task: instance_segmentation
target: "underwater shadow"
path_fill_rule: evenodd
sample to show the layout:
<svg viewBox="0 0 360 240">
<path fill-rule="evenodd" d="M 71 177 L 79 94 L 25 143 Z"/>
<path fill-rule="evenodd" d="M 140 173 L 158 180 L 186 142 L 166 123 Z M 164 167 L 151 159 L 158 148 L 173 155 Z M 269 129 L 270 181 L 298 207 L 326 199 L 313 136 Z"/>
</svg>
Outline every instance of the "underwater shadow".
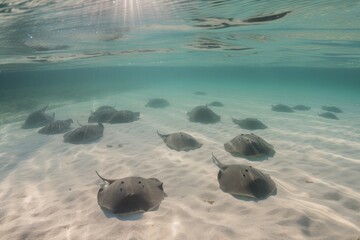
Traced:
<svg viewBox="0 0 360 240">
<path fill-rule="evenodd" d="M 122 221 L 135 221 L 140 220 L 143 216 L 143 212 L 129 214 L 121 215 L 115 214 L 108 210 L 102 207 L 101 208 L 101 209 L 106 217 L 110 219 L 111 218 L 115 218 Z"/>
<path fill-rule="evenodd" d="M 63 143 L 75 145 L 85 145 L 89 144 L 96 143 L 100 142 L 100 140 L 102 137 L 97 139 L 91 140 L 86 140 L 78 142 L 70 142 L 63 140 Z"/>
<path fill-rule="evenodd" d="M 234 198 L 238 200 L 250 202 L 257 202 L 262 201 L 270 197 L 271 196 L 276 196 L 277 194 L 277 189 L 275 189 L 273 193 L 268 196 L 264 197 L 261 197 L 255 198 L 243 196 L 231 194 L 230 195 Z"/>
<path fill-rule="evenodd" d="M 255 156 L 246 156 L 242 154 L 235 152 L 230 153 L 233 157 L 242 158 L 246 159 L 250 161 L 259 162 L 263 162 L 261 161 L 268 160 L 270 158 L 274 157 L 276 153 L 275 151 L 272 152 L 267 155 Z"/>
</svg>

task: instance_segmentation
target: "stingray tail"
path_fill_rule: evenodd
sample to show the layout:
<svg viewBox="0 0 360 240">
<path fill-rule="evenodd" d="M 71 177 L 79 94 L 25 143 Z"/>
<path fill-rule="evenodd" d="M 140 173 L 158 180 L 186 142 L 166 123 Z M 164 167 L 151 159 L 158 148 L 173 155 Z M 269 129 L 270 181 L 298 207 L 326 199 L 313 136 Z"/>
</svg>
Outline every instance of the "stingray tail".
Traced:
<svg viewBox="0 0 360 240">
<path fill-rule="evenodd" d="M 158 130 L 157 131 L 158 136 L 162 138 L 164 141 L 165 139 L 168 135 L 164 135 L 160 134 Z"/>
<path fill-rule="evenodd" d="M 95 171 L 96 173 L 99 177 L 101 179 L 105 182 L 108 182 L 110 184 L 115 181 L 115 180 L 103 178 L 97 171 Z"/>
<path fill-rule="evenodd" d="M 220 162 L 214 155 L 212 152 L 212 159 L 215 165 L 217 165 L 221 170 L 225 169 L 225 165 Z"/>
</svg>

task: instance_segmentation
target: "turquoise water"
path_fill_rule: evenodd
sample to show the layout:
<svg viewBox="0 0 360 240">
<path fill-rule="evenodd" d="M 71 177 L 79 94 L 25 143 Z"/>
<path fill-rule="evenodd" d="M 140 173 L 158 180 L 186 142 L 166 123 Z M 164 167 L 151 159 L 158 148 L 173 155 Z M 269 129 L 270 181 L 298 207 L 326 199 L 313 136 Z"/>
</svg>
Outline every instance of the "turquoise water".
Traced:
<svg viewBox="0 0 360 240">
<path fill-rule="evenodd" d="M 360 183 L 360 53 L 360 0 L 309 1 L 203 0 L 184 1 L 168 0 L 105 0 L 84 1 L 2 0 L 0 4 L 0 224 L 0 235 L 8 239 L 302 239 L 359 239 Z M 140 215 L 120 217 L 99 208 L 96 198 L 99 185 L 95 170 L 110 178 L 120 178 L 135 175 L 160 178 L 167 196 L 158 208 Z M 38 129 L 21 129 L 28 114 L 49 104 L 47 114 L 56 113 L 55 119 L 73 118 L 72 130 L 87 122 L 89 116 L 100 106 L 108 105 L 120 110 L 140 111 L 140 119 L 131 123 L 114 124 L 104 123 L 105 129 L 101 139 L 87 144 L 64 144 L 62 134 L 46 136 L 37 133 Z M 216 168 L 210 159 L 213 152 L 223 163 L 250 164 L 270 174 L 277 186 L 277 192 L 265 200 L 255 201 L 235 197 L 219 189 Z M 269 141 L 276 150 L 275 157 L 256 161 L 230 155 L 224 149 L 224 143 L 239 134 L 254 132 Z M 203 145 L 198 149 L 183 153 L 167 148 L 155 132 L 168 133 L 183 131 L 194 135 Z M 204 124 L 190 122 L 187 113 L 197 106 L 208 104 L 213 101 L 221 101 L 225 106 L 211 108 L 222 117 L 218 123 Z M 269 127 L 265 130 L 246 131 L 233 124 L 231 118 L 259 118 Z M 271 106 L 282 103 L 291 107 L 301 103 L 312 108 L 308 111 L 282 113 L 271 111 Z M 152 109 L 144 106 L 149 99 L 161 97 L 169 101 L 171 106 L 162 109 Z M 340 120 L 321 118 L 322 106 L 337 106 L 344 113 L 335 113 Z"/>
</svg>

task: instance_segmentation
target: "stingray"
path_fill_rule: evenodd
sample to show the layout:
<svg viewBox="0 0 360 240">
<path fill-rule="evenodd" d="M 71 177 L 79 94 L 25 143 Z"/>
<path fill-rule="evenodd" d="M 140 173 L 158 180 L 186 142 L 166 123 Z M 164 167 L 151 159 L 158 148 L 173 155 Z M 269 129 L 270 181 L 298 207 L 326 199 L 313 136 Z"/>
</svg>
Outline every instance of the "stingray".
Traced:
<svg viewBox="0 0 360 240">
<path fill-rule="evenodd" d="M 134 112 L 127 110 L 123 110 L 119 111 L 116 111 L 110 119 L 109 118 L 109 123 L 115 124 L 116 123 L 127 123 L 135 121 L 139 119 L 140 113 L 141 112 Z"/>
<path fill-rule="evenodd" d="M 312 108 L 304 105 L 297 105 L 292 108 L 292 109 L 296 110 L 305 111 L 309 110 Z"/>
<path fill-rule="evenodd" d="M 290 107 L 282 104 L 277 104 L 279 105 L 272 106 L 272 111 L 283 112 L 294 112 Z"/>
<path fill-rule="evenodd" d="M 72 131 L 68 132 L 63 135 L 64 139 L 64 142 L 73 143 L 73 144 L 86 143 L 94 141 L 102 137 L 104 131 L 104 127 L 102 123 L 98 123 L 98 125 L 84 125 Z"/>
<path fill-rule="evenodd" d="M 224 144 L 224 146 L 225 150 L 232 154 L 236 156 L 238 155 L 248 157 L 255 157 L 264 155 L 269 156 L 274 156 L 275 152 L 273 146 L 260 137 L 252 133 L 250 134 L 241 134 L 232 139 L 230 142 Z"/>
<path fill-rule="evenodd" d="M 211 109 L 206 106 L 198 106 L 186 114 L 189 116 L 189 121 L 192 122 L 198 122 L 207 124 L 210 123 L 215 123 L 219 121 L 220 121 L 220 116 L 214 113 Z"/>
<path fill-rule="evenodd" d="M 110 120 L 114 115 L 114 114 L 118 111 L 113 108 L 105 108 L 105 106 L 101 107 L 97 110 L 91 114 L 92 115 L 88 118 L 88 122 L 91 123 L 108 123 Z"/>
<path fill-rule="evenodd" d="M 264 199 L 268 197 L 276 192 L 276 185 L 269 175 L 262 172 L 254 167 L 241 164 L 228 165 L 222 164 L 213 154 L 212 158 L 214 163 L 218 166 L 219 170 L 218 175 L 218 180 L 221 190 L 225 192 L 236 196 L 247 197 L 252 198 L 257 200 Z"/>
<path fill-rule="evenodd" d="M 164 135 L 157 132 L 158 134 L 164 141 L 168 147 L 177 151 L 187 151 L 196 149 L 201 148 L 202 144 L 198 142 L 195 138 L 188 134 L 182 132 L 178 133 L 175 133 Z"/>
<path fill-rule="evenodd" d="M 112 106 L 104 105 L 99 107 L 94 111 L 96 112 L 104 110 L 117 110 Z"/>
<path fill-rule="evenodd" d="M 339 118 L 333 113 L 329 112 L 326 112 L 319 114 L 319 116 L 325 118 L 338 120 Z"/>
<path fill-rule="evenodd" d="M 30 113 L 22 126 L 23 129 L 35 128 L 44 126 L 50 122 L 54 120 L 55 115 L 54 112 L 52 116 L 47 115 L 45 112 L 49 104 L 41 109 L 33 112 L 31 114 Z"/>
<path fill-rule="evenodd" d="M 96 172 L 98 176 L 108 185 L 100 188 L 97 195 L 98 205 L 116 214 L 130 214 L 154 210 L 159 207 L 160 203 L 167 196 L 163 189 L 163 183 L 156 178 L 128 177 L 120 179 L 105 179 Z"/>
<path fill-rule="evenodd" d="M 244 129 L 251 130 L 261 129 L 265 129 L 268 127 L 256 118 L 246 118 L 241 120 L 235 119 L 233 117 L 232 121 L 240 127 Z"/>
<path fill-rule="evenodd" d="M 338 113 L 342 113 L 343 111 L 337 107 L 333 106 L 322 106 L 322 110 L 330 112 Z"/>
<path fill-rule="evenodd" d="M 38 131 L 38 133 L 43 134 L 48 134 L 46 135 L 62 133 L 68 130 L 70 126 L 73 121 L 72 119 L 68 119 L 66 120 L 59 120 L 53 121 L 49 123 Z"/>
<path fill-rule="evenodd" d="M 221 102 L 217 101 L 214 101 L 209 104 L 207 105 L 210 106 L 223 107 L 224 106 Z"/>
<path fill-rule="evenodd" d="M 146 105 L 145 106 L 145 107 L 158 108 L 162 108 L 166 107 L 170 105 L 168 101 L 164 99 L 160 98 L 152 98 L 154 99 L 150 99 Z"/>
</svg>

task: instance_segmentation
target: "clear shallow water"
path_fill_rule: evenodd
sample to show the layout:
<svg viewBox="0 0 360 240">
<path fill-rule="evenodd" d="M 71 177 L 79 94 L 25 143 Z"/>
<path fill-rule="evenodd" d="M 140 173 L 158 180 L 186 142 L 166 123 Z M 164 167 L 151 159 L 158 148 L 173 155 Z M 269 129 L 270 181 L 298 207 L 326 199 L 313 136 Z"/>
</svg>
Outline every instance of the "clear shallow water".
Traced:
<svg viewBox="0 0 360 240">
<path fill-rule="evenodd" d="M 72 68 L 81 66 L 86 67 L 119 66 L 244 66 L 289 66 L 337 68 L 359 68 L 359 47 L 360 31 L 356 20 L 359 16 L 360 2 L 351 0 L 313 1 L 182 1 L 145 1 L 141 0 L 111 1 L 38 1 L 3 1 L 0 6 L 0 70 Z M 276 14 L 289 12 L 286 16 L 271 21 L 259 22 L 246 21 L 256 17 Z"/>
<path fill-rule="evenodd" d="M 1 1 L 0 6 L 0 211 L 1 234 L 9 239 L 89 239 L 91 235 L 103 239 L 194 239 L 356 239 L 359 235 L 360 198 L 359 194 L 360 108 L 359 32 L 360 1 L 161 1 L 126 0 L 118 1 Z M 224 151 L 223 144 L 243 131 L 232 123 L 231 118 L 258 117 L 270 127 L 259 133 L 275 146 L 277 153 L 273 159 L 250 163 L 271 174 L 278 186 L 277 194 L 263 201 L 242 201 L 220 191 L 216 178 L 217 170 L 209 160 L 213 152 L 226 163 L 249 163 L 244 159 L 232 157 Z M 123 219 L 103 213 L 95 201 L 99 186 L 94 170 L 119 178 L 122 173 L 161 178 L 168 196 L 156 211 L 145 213 L 141 218 Z M 42 136 L 34 130 L 23 130 L 19 128 L 29 113 L 49 103 L 49 113 L 55 112 L 57 119 L 71 118 L 85 124 L 91 111 L 102 105 L 113 105 L 117 108 L 141 111 L 141 120 L 128 124 L 106 125 L 104 136 L 99 142 L 75 146 L 63 143 L 62 136 Z M 165 132 L 187 131 L 201 140 L 204 147 L 191 152 L 177 152 L 167 148 L 155 133 L 159 129 Z M 213 125 L 191 124 L 185 113 L 198 106 L 215 100 L 223 102 L 226 106 L 215 110 L 221 117 L 221 122 Z M 312 107 L 310 111 L 291 114 L 275 113 L 270 110 L 271 106 L 280 103 L 290 105 L 304 104 Z M 318 117 L 323 105 L 337 106 L 344 110 L 337 121 Z M 157 111 L 144 107 L 148 98 L 163 97 L 171 102 L 170 108 Z M 206 95 L 194 95 L 195 91 L 204 91 Z M 272 20 L 277 13 L 284 16 Z"/>
</svg>

